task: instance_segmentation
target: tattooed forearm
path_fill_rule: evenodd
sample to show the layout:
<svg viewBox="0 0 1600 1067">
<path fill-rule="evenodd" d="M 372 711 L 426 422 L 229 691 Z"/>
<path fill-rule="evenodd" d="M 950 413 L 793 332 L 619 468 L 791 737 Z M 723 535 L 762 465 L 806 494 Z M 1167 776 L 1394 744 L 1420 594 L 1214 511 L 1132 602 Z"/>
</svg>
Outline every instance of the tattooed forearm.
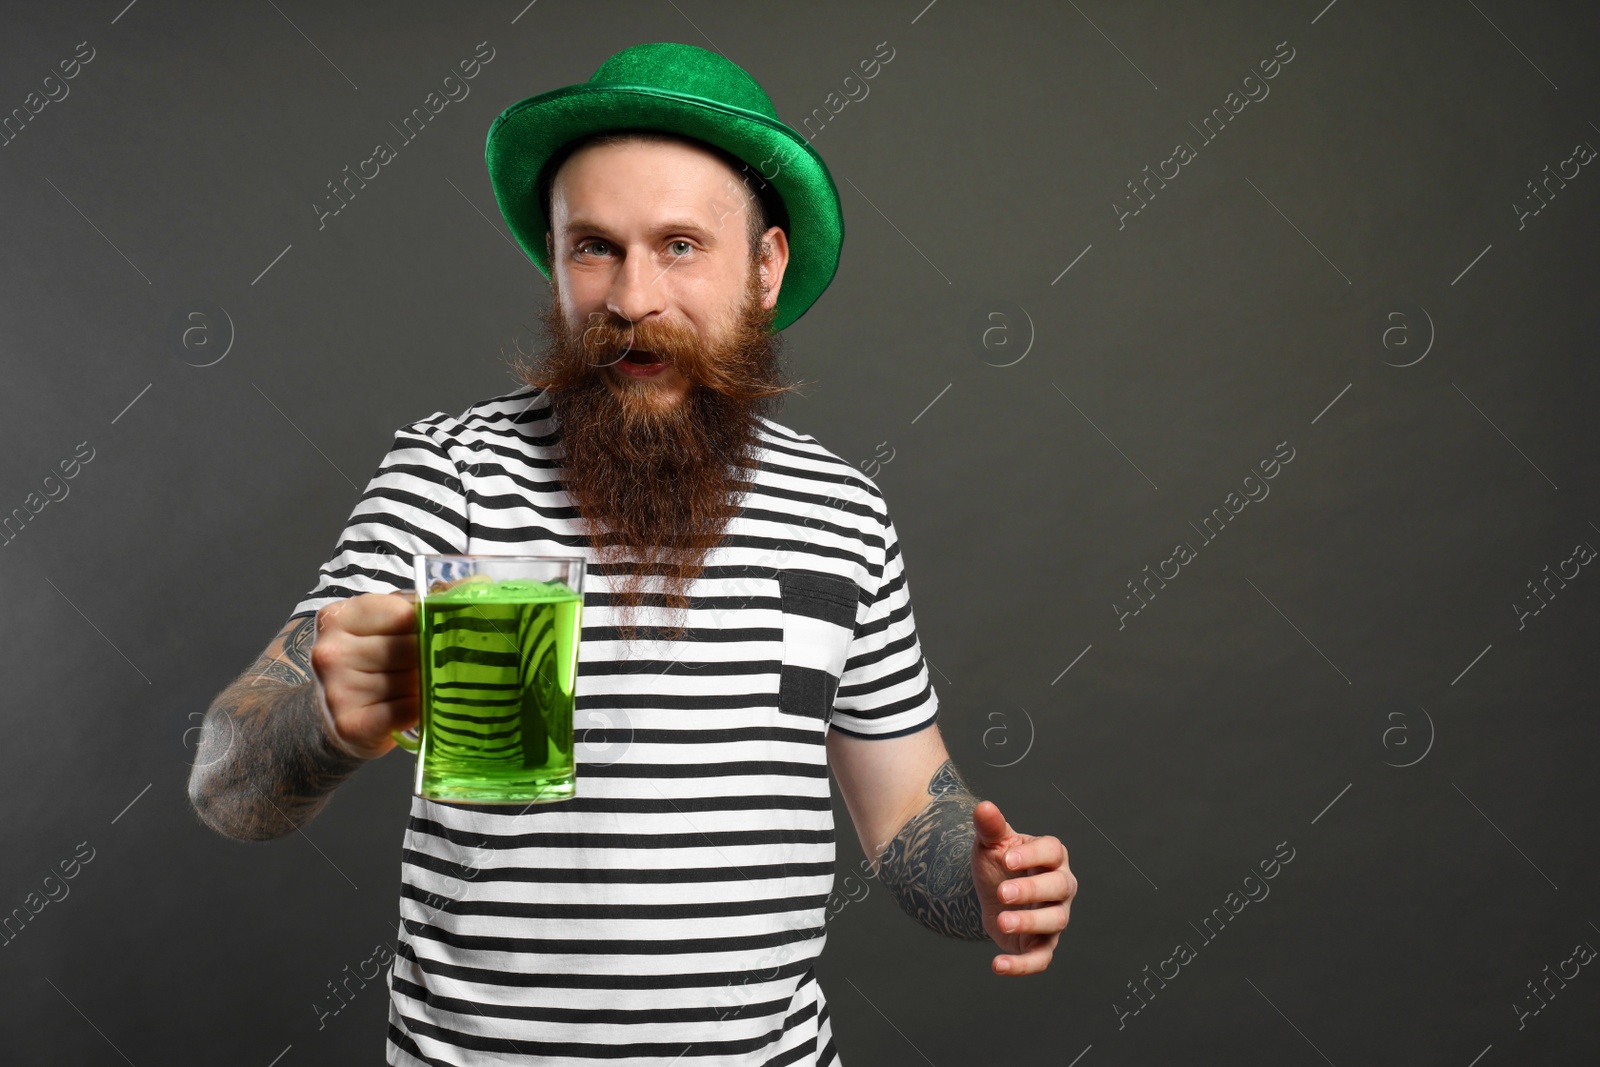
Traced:
<svg viewBox="0 0 1600 1067">
<path fill-rule="evenodd" d="M 908 821 L 879 858 L 879 875 L 902 909 L 921 924 L 945 936 L 966 940 L 988 940 L 971 868 L 971 852 L 975 836 L 971 813 L 978 802 L 951 761 L 947 759 L 928 783 L 929 803 Z"/>
<path fill-rule="evenodd" d="M 315 633 L 316 616 L 308 616 L 298 621 L 281 641 L 282 647 L 275 652 L 270 648 L 244 673 L 252 681 L 276 681 L 288 686 L 296 686 L 311 680 L 310 651 Z"/>
<path fill-rule="evenodd" d="M 310 822 L 327 803 L 333 790 L 365 762 L 340 750 L 332 740 L 317 701 L 310 662 L 310 648 L 315 631 L 315 615 L 296 620 L 242 676 L 216 697 L 205 717 L 189 782 L 189 798 L 201 820 L 219 833 L 239 840 L 267 840 L 285 836 Z"/>
</svg>

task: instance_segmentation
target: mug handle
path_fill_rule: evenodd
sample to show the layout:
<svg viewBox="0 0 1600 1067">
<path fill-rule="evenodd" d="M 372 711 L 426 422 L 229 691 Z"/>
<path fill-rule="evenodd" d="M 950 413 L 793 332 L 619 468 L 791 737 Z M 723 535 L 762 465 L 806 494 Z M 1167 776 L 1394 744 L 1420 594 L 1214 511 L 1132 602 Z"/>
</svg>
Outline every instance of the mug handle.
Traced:
<svg viewBox="0 0 1600 1067">
<path fill-rule="evenodd" d="M 397 746 L 413 754 L 419 753 L 420 737 L 415 727 L 407 729 L 391 731 L 391 736 Z M 410 590 L 402 590 L 398 593 L 416 605 L 418 601 L 418 597 L 416 593 Z M 421 613 L 419 608 L 416 618 L 417 632 L 420 643 Z"/>
</svg>

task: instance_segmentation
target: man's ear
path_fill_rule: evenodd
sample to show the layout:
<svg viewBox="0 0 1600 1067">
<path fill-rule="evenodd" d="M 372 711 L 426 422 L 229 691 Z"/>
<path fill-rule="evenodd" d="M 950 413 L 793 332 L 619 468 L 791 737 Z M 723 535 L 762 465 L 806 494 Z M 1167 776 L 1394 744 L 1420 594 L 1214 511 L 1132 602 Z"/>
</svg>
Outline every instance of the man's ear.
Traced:
<svg viewBox="0 0 1600 1067">
<path fill-rule="evenodd" d="M 763 300 L 763 306 L 775 306 L 789 260 L 789 249 L 787 235 L 780 227 L 774 225 L 763 235 L 759 271 L 766 295 Z"/>
</svg>

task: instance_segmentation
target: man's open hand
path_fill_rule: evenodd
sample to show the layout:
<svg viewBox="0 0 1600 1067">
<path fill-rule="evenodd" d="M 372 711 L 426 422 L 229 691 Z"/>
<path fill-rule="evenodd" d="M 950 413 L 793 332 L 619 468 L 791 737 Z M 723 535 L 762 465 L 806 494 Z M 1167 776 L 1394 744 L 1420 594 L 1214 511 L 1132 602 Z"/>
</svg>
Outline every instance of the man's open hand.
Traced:
<svg viewBox="0 0 1600 1067">
<path fill-rule="evenodd" d="M 984 928 L 1005 954 L 994 957 L 991 966 L 997 975 L 1025 975 L 1043 972 L 1049 964 L 1062 931 L 1068 922 L 1071 903 L 1079 886 L 1068 865 L 1066 849 L 1058 838 L 1048 835 L 1040 837 L 1014 832 L 994 802 L 985 800 L 977 804 L 972 817 L 976 832 L 972 850 L 972 871 L 982 910 Z"/>
</svg>

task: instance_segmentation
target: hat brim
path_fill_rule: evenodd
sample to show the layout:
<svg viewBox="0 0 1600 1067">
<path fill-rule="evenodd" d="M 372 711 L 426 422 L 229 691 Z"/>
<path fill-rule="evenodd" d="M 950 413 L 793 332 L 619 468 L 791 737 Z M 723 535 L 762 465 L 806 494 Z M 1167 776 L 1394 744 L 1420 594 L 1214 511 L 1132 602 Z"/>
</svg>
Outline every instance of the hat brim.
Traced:
<svg viewBox="0 0 1600 1067">
<path fill-rule="evenodd" d="M 577 138 L 603 130 L 630 127 L 662 129 L 701 139 L 748 163 L 753 190 L 763 179 L 777 191 L 787 211 L 789 254 L 772 327 L 774 333 L 793 323 L 815 302 L 836 274 L 843 237 L 843 223 L 838 191 L 825 164 L 809 143 L 788 126 L 762 115 L 705 98 L 644 86 L 581 84 L 530 97 L 505 109 L 490 126 L 484 154 L 495 198 L 519 245 L 547 279 L 552 271 L 544 239 L 550 224 L 539 202 L 537 183 L 543 165 L 561 146 Z"/>
</svg>

